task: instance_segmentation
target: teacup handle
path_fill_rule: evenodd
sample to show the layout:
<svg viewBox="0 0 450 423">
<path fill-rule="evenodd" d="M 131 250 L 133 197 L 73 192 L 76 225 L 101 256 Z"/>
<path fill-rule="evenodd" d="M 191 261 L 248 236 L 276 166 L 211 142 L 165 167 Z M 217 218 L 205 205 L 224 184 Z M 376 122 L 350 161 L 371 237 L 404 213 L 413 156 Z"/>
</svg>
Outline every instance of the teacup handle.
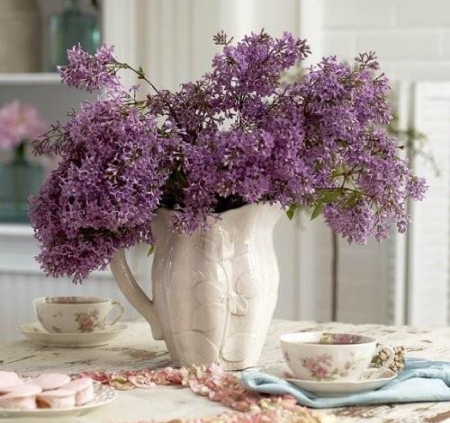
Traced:
<svg viewBox="0 0 450 423">
<path fill-rule="evenodd" d="M 117 301 L 112 301 L 111 303 L 111 307 L 109 312 L 108 315 L 116 308 L 118 308 L 118 314 L 113 320 L 113 321 L 106 323 L 111 326 L 117 323 L 121 318 L 125 310 L 121 303 Z"/>
<path fill-rule="evenodd" d="M 377 347 L 376 352 L 374 355 L 374 357 L 378 355 L 378 357 L 381 352 L 387 353 L 387 357 L 386 359 L 380 358 L 381 363 L 380 367 L 383 368 L 389 368 L 394 361 L 396 352 L 395 354 L 394 348 L 389 345 L 385 344 L 378 344 Z"/>
</svg>

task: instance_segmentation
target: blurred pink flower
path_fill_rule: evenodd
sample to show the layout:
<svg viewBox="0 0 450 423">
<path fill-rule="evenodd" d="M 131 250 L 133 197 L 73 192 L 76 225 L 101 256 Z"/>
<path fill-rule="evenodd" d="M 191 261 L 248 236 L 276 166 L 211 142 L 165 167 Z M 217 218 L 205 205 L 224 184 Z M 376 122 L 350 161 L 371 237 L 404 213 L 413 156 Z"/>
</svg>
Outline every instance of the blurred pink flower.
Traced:
<svg viewBox="0 0 450 423">
<path fill-rule="evenodd" d="M 15 101 L 0 108 L 0 149 L 12 149 L 18 146 L 23 141 L 30 141 L 43 134 L 46 127 L 46 124 L 38 111 L 34 106 L 27 104 L 20 104 L 19 101 Z"/>
</svg>

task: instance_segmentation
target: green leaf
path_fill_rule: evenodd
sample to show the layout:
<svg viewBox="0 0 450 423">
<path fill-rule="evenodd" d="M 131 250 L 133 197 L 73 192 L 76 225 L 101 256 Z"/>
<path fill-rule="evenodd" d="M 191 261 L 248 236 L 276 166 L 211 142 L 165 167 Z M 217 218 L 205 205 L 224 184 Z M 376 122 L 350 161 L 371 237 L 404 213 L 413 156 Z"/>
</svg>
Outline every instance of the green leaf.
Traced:
<svg viewBox="0 0 450 423">
<path fill-rule="evenodd" d="M 138 77 L 138 79 L 145 79 L 145 73 L 142 67 L 140 65 L 137 71 Z"/>
<path fill-rule="evenodd" d="M 324 203 L 331 203 L 335 201 L 340 198 L 342 194 L 342 190 L 338 188 L 334 190 L 324 191 L 321 193 L 321 197 L 320 201 Z"/>
<path fill-rule="evenodd" d="M 295 214 L 299 208 L 299 205 L 297 204 L 292 204 L 286 212 L 287 217 L 291 220 L 292 220 Z"/>
<path fill-rule="evenodd" d="M 332 171 L 331 175 L 333 178 L 336 177 L 343 176 L 344 173 L 347 169 L 343 166 L 338 166 Z"/>
<path fill-rule="evenodd" d="M 319 201 L 313 211 L 311 216 L 311 220 L 313 220 L 317 218 L 323 211 L 323 202 L 321 201 Z"/>
<path fill-rule="evenodd" d="M 181 185 L 182 187 L 186 187 L 187 185 L 187 181 L 184 175 L 181 171 L 178 170 L 174 172 L 174 177 L 175 181 Z"/>
<path fill-rule="evenodd" d="M 346 203 L 348 207 L 351 207 L 355 205 L 361 196 L 362 195 L 358 192 L 353 192 L 350 197 L 347 199 Z"/>
<path fill-rule="evenodd" d="M 151 245 L 148 250 L 147 255 L 148 256 L 152 255 L 155 251 L 155 246 Z"/>
</svg>

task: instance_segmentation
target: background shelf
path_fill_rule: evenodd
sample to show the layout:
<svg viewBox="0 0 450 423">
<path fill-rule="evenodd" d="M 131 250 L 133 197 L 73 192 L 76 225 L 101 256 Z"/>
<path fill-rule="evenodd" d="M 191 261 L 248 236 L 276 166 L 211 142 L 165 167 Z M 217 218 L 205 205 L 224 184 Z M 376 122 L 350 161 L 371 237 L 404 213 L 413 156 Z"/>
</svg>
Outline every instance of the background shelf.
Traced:
<svg viewBox="0 0 450 423">
<path fill-rule="evenodd" d="M 57 73 L 0 73 L 0 85 L 40 85 L 44 84 L 49 85 L 59 85 L 61 82 L 60 75 Z"/>
<path fill-rule="evenodd" d="M 28 224 L 24 224 L 0 223 L 0 236 L 13 237 L 27 237 L 32 238 L 34 233 L 32 227 Z"/>
</svg>

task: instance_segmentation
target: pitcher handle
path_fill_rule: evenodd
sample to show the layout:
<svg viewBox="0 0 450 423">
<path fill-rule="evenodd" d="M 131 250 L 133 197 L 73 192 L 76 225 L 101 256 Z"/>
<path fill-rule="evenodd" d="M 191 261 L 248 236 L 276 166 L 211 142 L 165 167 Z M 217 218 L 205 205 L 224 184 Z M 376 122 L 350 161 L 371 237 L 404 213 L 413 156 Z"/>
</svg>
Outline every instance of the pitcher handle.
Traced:
<svg viewBox="0 0 450 423">
<path fill-rule="evenodd" d="M 151 327 L 153 338 L 156 340 L 163 340 L 163 335 L 161 325 L 157 315 L 155 305 L 141 288 L 134 277 L 128 265 L 126 258 L 124 249 L 120 249 L 115 254 L 110 264 L 111 271 L 120 290 L 135 309 L 147 320 Z"/>
</svg>

